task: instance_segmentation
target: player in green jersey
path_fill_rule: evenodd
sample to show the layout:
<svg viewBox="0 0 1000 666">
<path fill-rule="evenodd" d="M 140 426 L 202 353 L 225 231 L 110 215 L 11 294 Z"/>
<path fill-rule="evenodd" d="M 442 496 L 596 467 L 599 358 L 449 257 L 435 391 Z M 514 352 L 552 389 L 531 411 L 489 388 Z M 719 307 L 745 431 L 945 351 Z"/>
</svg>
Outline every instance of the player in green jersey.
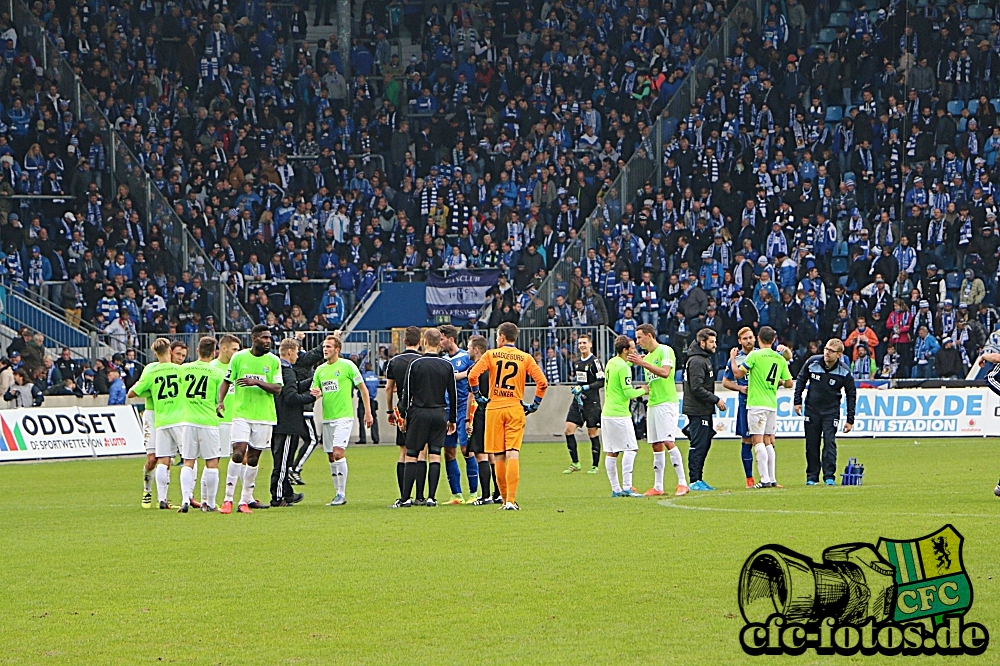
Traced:
<svg viewBox="0 0 1000 666">
<path fill-rule="evenodd" d="M 206 512 L 216 512 L 215 502 L 219 481 L 218 463 L 221 456 L 218 425 L 219 419 L 215 409 L 220 385 L 224 377 L 220 369 L 210 365 L 216 350 L 216 342 L 213 337 L 205 336 L 198 343 L 198 360 L 181 366 L 180 372 L 181 390 L 185 400 L 187 429 L 181 447 L 182 464 L 181 475 L 182 505 L 179 512 L 187 513 L 189 506 L 196 505 L 192 500 L 196 478 L 194 463 L 200 456 L 205 462 L 205 468 L 202 474 L 202 501 L 199 507 Z"/>
<path fill-rule="evenodd" d="M 236 353 L 230 360 L 229 371 L 220 386 L 217 398 L 217 414 L 222 419 L 229 410 L 232 418 L 231 432 L 232 454 L 227 475 L 225 500 L 219 513 L 231 513 L 240 464 L 246 461 L 241 498 L 237 507 L 238 513 L 252 513 L 253 509 L 267 509 L 270 505 L 256 501 L 253 496 L 261 451 L 270 449 L 272 430 L 277 421 L 274 396 L 281 391 L 283 381 L 279 358 L 271 353 L 272 336 L 266 325 L 258 324 L 251 330 L 251 348 Z M 225 404 L 226 395 L 233 384 L 235 388 L 231 406 L 227 408 Z"/>
<path fill-rule="evenodd" d="M 616 355 L 608 361 L 605 367 L 605 400 L 601 415 L 601 422 L 603 445 L 606 454 L 605 465 L 612 489 L 612 497 L 642 497 L 632 486 L 632 473 L 635 459 L 638 449 L 630 408 L 630 401 L 635 398 L 647 394 L 650 387 L 636 388 L 632 386 L 632 367 L 626 360 L 629 355 L 635 351 L 634 343 L 628 336 L 620 335 L 615 340 L 614 347 Z M 619 453 L 624 453 L 622 465 L 622 482 L 619 483 L 617 460 Z"/>
<path fill-rule="evenodd" d="M 128 394 L 129 398 L 144 397 L 154 410 L 155 442 L 157 462 L 155 473 L 158 505 L 160 509 L 168 509 L 172 508 L 167 498 L 170 480 L 170 466 L 173 456 L 179 453 L 183 437 L 183 423 L 185 416 L 184 398 L 180 391 L 179 378 L 179 366 L 171 361 L 170 341 L 165 338 L 157 338 L 150 347 L 158 361 L 146 368 L 137 382 L 133 385 Z"/>
<path fill-rule="evenodd" d="M 225 334 L 218 341 L 218 356 L 211 363 L 224 377 L 228 374 L 230 361 L 233 355 L 240 350 L 241 344 L 239 338 L 231 334 Z M 230 433 L 232 418 L 232 399 L 235 394 L 235 386 L 231 385 L 224 399 L 225 410 L 218 424 L 220 447 L 223 454 L 228 450 L 231 456 L 232 448 Z M 228 474 L 236 474 L 238 481 L 242 481 L 246 464 L 235 464 L 230 459 Z M 207 491 L 203 482 L 202 487 L 203 497 L 207 497 Z"/>
<path fill-rule="evenodd" d="M 645 496 L 659 496 L 664 494 L 664 474 L 667 454 L 678 478 L 675 496 L 683 496 L 689 492 L 685 475 L 682 454 L 675 444 L 675 432 L 677 428 L 679 409 L 679 400 L 674 379 L 676 360 L 673 348 L 657 342 L 655 328 L 650 324 L 641 324 L 636 331 L 636 340 L 639 346 L 647 352 L 645 357 L 633 352 L 626 358 L 629 362 L 644 369 L 649 392 L 647 411 L 647 440 L 653 449 L 654 487 L 645 492 Z"/>
<path fill-rule="evenodd" d="M 364 426 L 369 429 L 373 421 L 369 392 L 358 369 L 350 360 L 339 357 L 342 346 L 338 336 L 329 334 L 322 344 L 326 362 L 316 368 L 310 393 L 320 401 L 320 406 L 313 411 L 319 410 L 322 416 L 322 437 L 324 450 L 328 455 L 336 495 L 328 506 L 346 505 L 346 490 L 348 467 L 345 455 L 352 429 L 355 412 L 352 400 L 353 387 L 357 387 L 364 407 Z"/>
<path fill-rule="evenodd" d="M 777 335 L 773 328 L 764 325 L 758 332 L 759 348 L 749 353 L 740 365 L 735 364 L 738 351 L 735 347 L 730 354 L 730 365 L 737 381 L 747 376 L 747 412 L 748 430 L 752 439 L 761 479 L 753 488 L 781 487 L 776 483 L 774 442 L 776 427 L 777 387 L 791 388 L 793 384 L 787 361 L 782 354 L 771 348 Z"/>
</svg>

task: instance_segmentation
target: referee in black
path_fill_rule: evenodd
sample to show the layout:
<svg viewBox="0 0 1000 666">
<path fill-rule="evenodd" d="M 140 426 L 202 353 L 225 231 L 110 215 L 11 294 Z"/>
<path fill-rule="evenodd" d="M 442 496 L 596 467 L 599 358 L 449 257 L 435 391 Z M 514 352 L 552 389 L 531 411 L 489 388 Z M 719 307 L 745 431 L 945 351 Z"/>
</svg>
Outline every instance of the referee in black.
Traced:
<svg viewBox="0 0 1000 666">
<path fill-rule="evenodd" d="M 410 364 L 420 356 L 419 346 L 421 337 L 420 327 L 410 326 L 404 330 L 404 351 L 393 356 L 388 363 L 386 371 L 386 397 L 388 421 L 390 425 L 396 426 L 396 444 L 399 448 L 399 455 L 396 467 L 396 471 L 400 502 L 403 496 L 406 447 L 406 433 L 399 428 L 396 411 L 394 407 L 394 399 L 401 400 L 406 376 Z M 417 462 L 416 475 L 416 504 L 420 505 L 424 503 L 424 488 L 427 470 L 426 455 L 424 451 L 420 451 Z"/>
<path fill-rule="evenodd" d="M 279 344 L 279 354 L 283 384 L 281 392 L 274 396 L 277 418 L 277 424 L 273 427 L 271 448 L 273 459 L 273 468 L 270 481 L 271 507 L 285 507 L 300 502 L 304 497 L 302 493 L 293 493 L 291 476 L 293 461 L 299 439 L 304 437 L 308 438 L 303 411 L 304 407 L 312 405 L 316 399 L 309 393 L 310 383 L 299 383 L 293 364 L 299 359 L 300 344 L 295 338 L 286 338 Z"/>
<path fill-rule="evenodd" d="M 807 477 L 806 485 L 818 485 L 821 465 L 820 446 L 821 435 L 823 440 L 822 459 L 822 469 L 825 485 L 836 486 L 837 452 L 836 435 L 840 420 L 842 392 L 846 395 L 847 403 L 845 433 L 852 431 L 855 418 L 856 398 L 856 388 L 854 378 L 847 364 L 842 360 L 844 349 L 843 341 L 833 337 L 825 344 L 822 355 L 815 355 L 808 358 L 799 372 L 794 389 L 794 410 L 797 415 L 802 415 L 802 394 L 808 384 L 809 390 L 806 397 L 804 430 L 806 443 Z"/>
<path fill-rule="evenodd" d="M 440 356 L 441 332 L 435 328 L 427 328 L 422 335 L 423 354 L 412 362 L 408 369 L 398 407 L 400 428 L 406 432 L 406 454 L 402 497 L 393 504 L 391 508 L 407 508 L 412 506 L 410 496 L 417 474 L 417 457 L 426 445 L 428 451 L 428 481 L 426 506 L 433 507 L 437 506 L 435 495 L 440 476 L 440 455 L 446 436 L 455 432 L 457 397 L 455 374 L 452 364 Z"/>
</svg>

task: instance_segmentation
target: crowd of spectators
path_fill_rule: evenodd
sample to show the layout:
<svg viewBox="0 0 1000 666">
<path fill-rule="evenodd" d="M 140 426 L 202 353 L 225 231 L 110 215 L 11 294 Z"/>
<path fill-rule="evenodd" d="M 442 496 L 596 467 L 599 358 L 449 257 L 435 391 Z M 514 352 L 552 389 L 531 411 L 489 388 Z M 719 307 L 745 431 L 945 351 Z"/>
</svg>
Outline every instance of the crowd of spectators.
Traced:
<svg viewBox="0 0 1000 666">
<path fill-rule="evenodd" d="M 761 31 L 743 30 L 708 94 L 697 99 L 663 148 L 659 182 L 648 182 L 641 192 L 599 198 L 600 222 L 579 261 L 564 261 L 555 267 L 556 303 L 525 306 L 527 321 L 540 325 L 606 323 L 631 336 L 639 323 L 651 323 L 682 360 L 695 331 L 707 326 L 719 332 L 721 349 L 731 349 L 740 328 L 770 325 L 795 352 L 795 366 L 834 336 L 844 341 L 857 379 L 966 377 L 984 347 L 997 348 L 998 202 L 1000 27 L 995 6 L 985 5 L 912 6 L 894 2 L 884 9 L 848 2 L 850 13 L 818 14 L 822 21 L 809 21 L 797 3 L 770 4 Z M 564 345 L 556 355 L 573 353 Z"/>
<path fill-rule="evenodd" d="M 996 174 L 1000 27 L 992 5 L 888 3 L 882 10 L 849 0 L 843 8 L 788 0 L 742 22 L 728 58 L 715 64 L 712 85 L 657 147 L 651 127 L 733 7 L 699 0 L 674 2 L 528 3 L 518 0 L 424 8 L 422 2 L 364 3 L 347 45 L 332 36 L 309 43 L 307 7 L 225 3 L 78 1 L 34 3 L 33 11 L 128 148 L 115 157 L 119 171 L 144 171 L 190 231 L 212 266 L 245 300 L 251 322 L 237 309 L 215 322 L 202 257 L 175 266 L 159 227 L 147 227 L 125 184 L 112 187 L 110 155 L 96 126 L 79 118 L 18 38 L 8 16 L 1 17 L 0 186 L 10 192 L 73 196 L 65 201 L 15 200 L 0 230 L 9 276 L 32 287 L 47 279 L 66 280 L 61 296 L 69 317 L 126 330 L 165 332 L 244 328 L 259 320 L 286 331 L 336 327 L 376 282 L 443 268 L 501 268 L 491 319 L 542 327 L 606 325 L 629 335 L 639 322 L 651 322 L 682 359 L 694 330 L 715 327 L 728 346 L 741 326 L 771 325 L 801 359 L 823 338 L 836 334 L 850 344 L 859 376 L 962 375 L 996 327 L 994 301 L 997 281 Z M 616 174 L 632 158 L 656 161 L 657 178 L 637 193 L 614 191 Z M 595 210 L 600 221 L 579 261 L 569 261 L 586 220 Z M 552 271 L 557 297 L 546 303 L 536 289 Z M 568 340 L 550 350 L 566 365 Z M 950 365 L 939 356 L 952 348 L 959 359 Z M 420 50 L 402 60 L 407 41 Z"/>
</svg>

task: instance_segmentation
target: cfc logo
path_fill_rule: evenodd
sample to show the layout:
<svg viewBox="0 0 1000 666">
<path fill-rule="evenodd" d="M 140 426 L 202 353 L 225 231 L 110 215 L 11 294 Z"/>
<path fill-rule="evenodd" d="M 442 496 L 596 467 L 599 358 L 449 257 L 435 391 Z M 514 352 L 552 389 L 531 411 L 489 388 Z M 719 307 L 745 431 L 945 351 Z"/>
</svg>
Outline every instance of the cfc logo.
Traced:
<svg viewBox="0 0 1000 666">
<path fill-rule="evenodd" d="M 740 635 L 741 646 L 747 654 L 801 654 L 812 648 L 817 654 L 863 655 L 983 654 L 989 643 L 989 633 L 983 625 L 964 620 L 973 602 L 973 589 L 962 559 L 963 538 L 952 525 L 946 525 L 936 532 L 913 540 L 879 539 L 877 545 L 866 543 L 842 544 L 825 549 L 820 563 L 776 543 L 758 548 L 745 562 L 740 575 L 738 601 L 745 623 Z"/>
</svg>

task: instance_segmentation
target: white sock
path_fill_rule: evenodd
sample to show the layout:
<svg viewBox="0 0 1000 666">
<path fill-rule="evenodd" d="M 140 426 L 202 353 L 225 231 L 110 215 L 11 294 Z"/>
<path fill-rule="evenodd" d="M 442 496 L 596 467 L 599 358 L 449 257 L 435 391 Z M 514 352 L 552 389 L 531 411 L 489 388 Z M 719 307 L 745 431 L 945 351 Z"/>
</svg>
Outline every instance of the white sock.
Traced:
<svg viewBox="0 0 1000 666">
<path fill-rule="evenodd" d="M 341 474 L 339 477 L 339 487 L 338 492 L 346 497 L 346 490 L 348 475 L 348 463 L 345 457 L 339 461 L 341 465 Z"/>
<path fill-rule="evenodd" d="M 180 472 L 181 495 L 181 504 L 189 504 L 193 494 L 196 481 L 196 476 L 193 468 L 183 465 Z"/>
<path fill-rule="evenodd" d="M 658 490 L 662 492 L 664 489 L 664 470 L 666 463 L 666 453 L 663 451 L 658 452 L 654 451 L 653 454 L 654 480 L 654 489 Z"/>
<path fill-rule="evenodd" d="M 617 463 L 617 458 L 608 456 L 605 456 L 605 465 L 608 477 L 610 481 L 613 492 L 620 492 L 622 488 L 619 482 Z"/>
<path fill-rule="evenodd" d="M 678 485 L 687 486 L 687 482 L 684 467 L 682 454 L 677 447 L 669 450 L 670 461 L 676 473 L 678 481 Z"/>
<path fill-rule="evenodd" d="M 197 457 L 194 461 L 193 469 L 194 473 L 194 478 L 196 482 L 198 475 L 199 468 L 198 464 L 198 460 Z M 192 497 L 193 495 L 193 485 L 192 487 Z"/>
<path fill-rule="evenodd" d="M 769 467 L 768 460 L 769 456 L 766 450 L 767 447 L 762 443 L 754 444 L 754 450 L 761 482 L 764 483 L 769 483 L 768 474 Z"/>
<path fill-rule="evenodd" d="M 346 495 L 347 464 L 346 459 L 342 459 L 330 463 L 331 471 L 335 493 L 336 494 Z"/>
<path fill-rule="evenodd" d="M 230 459 L 227 468 L 227 473 L 225 493 L 225 501 L 232 502 L 234 498 L 237 483 L 243 475 L 244 466 L 240 463 L 236 463 Z"/>
<path fill-rule="evenodd" d="M 168 466 L 161 464 L 157 464 L 155 471 L 155 478 L 157 489 L 157 496 L 159 502 L 167 501 L 167 496 L 170 480 L 170 474 Z"/>
<path fill-rule="evenodd" d="M 634 461 L 638 451 L 633 450 L 628 450 L 623 453 L 622 472 L 622 485 L 623 489 L 631 489 L 633 486 L 632 481 Z"/>
<path fill-rule="evenodd" d="M 145 469 L 144 465 L 143 485 L 144 483 L 144 493 L 151 493 L 154 471 Z"/>
<path fill-rule="evenodd" d="M 768 470 L 769 482 L 776 483 L 776 473 L 775 469 L 776 459 L 776 453 L 774 445 L 766 446 L 765 447 L 768 457 Z"/>
<path fill-rule="evenodd" d="M 250 466 L 248 465 L 244 471 L 243 482 L 243 486 L 240 504 L 248 504 L 254 501 L 254 496 L 255 481 L 257 477 L 259 469 L 257 466 Z"/>
<path fill-rule="evenodd" d="M 213 508 L 216 506 L 216 500 L 220 477 L 218 468 L 205 468 L 202 474 L 202 502 Z"/>
</svg>

